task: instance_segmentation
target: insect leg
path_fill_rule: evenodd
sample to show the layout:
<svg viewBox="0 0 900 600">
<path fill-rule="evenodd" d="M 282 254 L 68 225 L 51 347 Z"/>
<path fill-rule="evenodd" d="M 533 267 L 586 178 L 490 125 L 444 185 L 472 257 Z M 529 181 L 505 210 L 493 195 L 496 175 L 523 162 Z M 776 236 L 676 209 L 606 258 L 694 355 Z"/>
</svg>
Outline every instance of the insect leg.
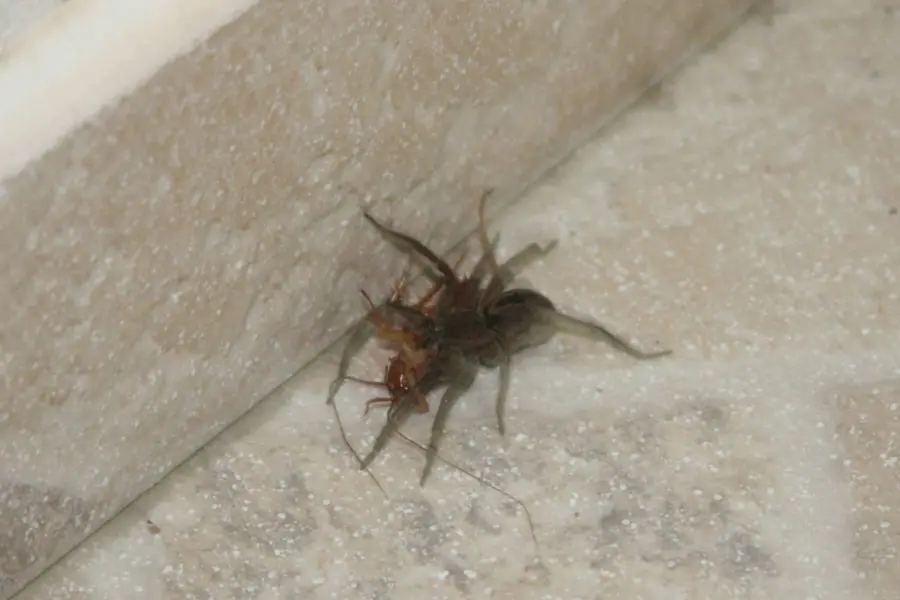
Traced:
<svg viewBox="0 0 900 600">
<path fill-rule="evenodd" d="M 376 387 L 384 389 L 386 388 L 386 384 L 382 381 L 369 380 L 347 375 L 345 376 L 345 380 L 373 387 Z"/>
<path fill-rule="evenodd" d="M 379 404 L 385 404 L 389 405 L 393 403 L 394 399 L 388 396 L 389 397 L 378 397 L 368 400 L 365 405 L 363 416 L 366 416 L 370 410 L 372 406 Z"/>
</svg>

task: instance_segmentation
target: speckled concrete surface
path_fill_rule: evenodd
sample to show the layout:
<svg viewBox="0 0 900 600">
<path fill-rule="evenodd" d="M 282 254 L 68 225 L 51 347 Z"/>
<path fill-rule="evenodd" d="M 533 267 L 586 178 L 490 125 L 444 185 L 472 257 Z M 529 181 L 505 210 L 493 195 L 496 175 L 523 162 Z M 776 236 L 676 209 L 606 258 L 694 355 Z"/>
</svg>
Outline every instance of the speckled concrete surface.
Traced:
<svg viewBox="0 0 900 600">
<path fill-rule="evenodd" d="M 889 4 L 848 0 L 773 2 L 736 33 L 595 141 L 493 224 L 506 256 L 528 242 L 560 238 L 559 248 L 524 276 L 570 312 L 593 315 L 644 344 L 658 340 L 676 351 L 673 358 L 641 365 L 583 341 L 561 338 L 516 360 L 505 440 L 496 433 L 491 403 L 496 379 L 485 374 L 453 413 L 443 452 L 519 496 L 532 512 L 540 547 L 532 546 L 522 513 L 509 500 L 442 466 L 423 490 L 417 484 L 422 455 L 398 440 L 380 457 L 373 470 L 391 494 L 386 501 L 369 479 L 355 470 L 323 401 L 336 361 L 330 353 L 168 478 L 25 591 L 20 598 L 446 598 L 837 599 L 886 600 L 897 595 L 900 488 L 897 442 L 900 430 L 900 215 L 900 134 L 900 17 Z M 338 401 L 355 444 L 365 448 L 382 422 L 380 417 L 358 418 L 369 391 L 346 385 Z M 383 356 L 371 352 L 353 369 L 376 376 Z M 424 438 L 429 420 L 410 423 L 409 434 Z"/>
<path fill-rule="evenodd" d="M 461 239 L 483 189 L 494 188 L 497 207 L 507 203 L 678 62 L 743 15 L 751 0 L 624 0 L 615 4 L 583 0 L 520 2 L 385 0 L 343 3 L 327 0 L 204 0 L 155 2 L 70 1 L 32 24 L 0 57 L 0 396 L 0 598 L 5 599 L 178 465 L 340 336 L 364 311 L 356 291 L 361 282 L 379 294 L 402 263 L 399 257 L 380 254 L 380 238 L 358 216 L 362 206 L 405 220 L 440 250 Z M 112 53 L 110 39 L 125 41 Z"/>
</svg>

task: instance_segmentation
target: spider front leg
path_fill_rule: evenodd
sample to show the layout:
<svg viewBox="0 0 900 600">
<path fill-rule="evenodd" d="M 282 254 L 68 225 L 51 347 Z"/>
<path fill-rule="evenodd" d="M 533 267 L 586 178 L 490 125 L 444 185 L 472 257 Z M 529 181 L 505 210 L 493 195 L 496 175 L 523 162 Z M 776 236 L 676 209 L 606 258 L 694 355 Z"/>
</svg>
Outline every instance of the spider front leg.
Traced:
<svg viewBox="0 0 900 600">
<path fill-rule="evenodd" d="M 336 396 L 344 381 L 348 379 L 347 373 L 349 369 L 352 359 L 358 354 L 369 339 L 376 330 L 368 319 L 364 319 L 354 326 L 349 335 L 340 360 L 336 377 L 331 383 L 329 387 L 329 391 L 326 401 L 327 406 L 333 404 Z"/>
<path fill-rule="evenodd" d="M 382 237 L 400 251 L 414 258 L 418 257 L 428 263 L 437 270 L 450 286 L 455 286 L 457 279 L 456 275 L 447 263 L 421 242 L 410 236 L 392 229 L 380 223 L 368 213 L 364 211 L 363 216 L 378 230 Z"/>
<path fill-rule="evenodd" d="M 452 407 L 456 402 L 473 385 L 477 372 L 475 365 L 460 358 L 457 367 L 457 373 L 448 386 L 440 401 L 433 424 L 426 457 L 426 462 L 420 480 L 420 487 L 424 485 L 433 467 L 440 443 L 442 439 L 446 422 Z"/>
<path fill-rule="evenodd" d="M 386 421 L 375 441 L 368 455 L 362 459 L 360 469 L 366 470 L 383 449 L 395 431 L 402 426 L 413 412 L 422 412 L 423 404 L 427 412 L 427 401 L 421 393 L 415 391 L 410 394 L 394 400 L 391 404 Z"/>
<path fill-rule="evenodd" d="M 446 288 L 446 282 L 442 280 L 433 283 L 431 287 L 417 302 L 414 306 L 415 309 L 429 316 L 434 316 L 442 300 L 438 299 L 436 304 L 429 307 L 427 305 L 437 294 Z M 465 258 L 465 251 L 464 251 L 457 260 L 453 267 L 454 273 Z"/>
</svg>

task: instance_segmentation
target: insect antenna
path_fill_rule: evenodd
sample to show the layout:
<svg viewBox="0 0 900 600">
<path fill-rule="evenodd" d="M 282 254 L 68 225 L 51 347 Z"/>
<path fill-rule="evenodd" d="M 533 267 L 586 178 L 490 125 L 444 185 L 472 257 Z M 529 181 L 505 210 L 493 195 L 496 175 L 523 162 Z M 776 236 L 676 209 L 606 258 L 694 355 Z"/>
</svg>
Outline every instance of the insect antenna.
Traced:
<svg viewBox="0 0 900 600">
<path fill-rule="evenodd" d="M 486 486 L 501 494 L 515 503 L 523 510 L 528 523 L 531 536 L 536 548 L 539 547 L 531 514 L 525 503 L 516 497 L 495 484 L 474 473 L 473 471 L 461 466 L 456 463 L 445 458 L 438 453 L 433 455 L 442 462 Z M 395 433 L 407 442 L 416 447 L 424 452 L 428 452 L 428 448 L 419 442 L 413 439 L 398 429 Z"/>
<path fill-rule="evenodd" d="M 330 402 L 340 433 L 344 443 L 361 466 L 363 465 L 363 460 L 351 443 L 347 435 L 340 416 L 336 403 Z M 386 491 L 375 476 L 367 466 L 362 467 L 386 498 L 390 498 L 389 497 Z"/>
</svg>

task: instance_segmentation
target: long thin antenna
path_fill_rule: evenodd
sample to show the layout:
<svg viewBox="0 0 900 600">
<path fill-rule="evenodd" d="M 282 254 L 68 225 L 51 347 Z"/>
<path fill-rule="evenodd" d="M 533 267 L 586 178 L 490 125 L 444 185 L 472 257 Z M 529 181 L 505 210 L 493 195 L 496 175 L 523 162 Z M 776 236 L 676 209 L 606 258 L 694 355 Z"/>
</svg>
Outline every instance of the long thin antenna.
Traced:
<svg viewBox="0 0 900 600">
<path fill-rule="evenodd" d="M 361 466 L 364 462 L 351 443 L 347 435 L 341 420 L 337 406 L 335 402 L 330 402 L 342 439 L 347 447 Z M 386 491 L 368 467 L 364 467 L 365 471 L 384 495 L 384 497 L 390 499 Z"/>
<path fill-rule="evenodd" d="M 540 548 L 536 535 L 532 517 L 530 512 L 525 503 L 503 489 L 471 471 L 445 458 L 439 454 L 434 454 L 436 458 L 484 485 L 498 492 L 514 502 L 521 507 L 526 517 L 528 523 L 531 536 L 536 548 Z M 427 448 L 422 444 L 399 430 L 394 432 L 407 442 L 425 452 L 427 452 Z"/>
</svg>

